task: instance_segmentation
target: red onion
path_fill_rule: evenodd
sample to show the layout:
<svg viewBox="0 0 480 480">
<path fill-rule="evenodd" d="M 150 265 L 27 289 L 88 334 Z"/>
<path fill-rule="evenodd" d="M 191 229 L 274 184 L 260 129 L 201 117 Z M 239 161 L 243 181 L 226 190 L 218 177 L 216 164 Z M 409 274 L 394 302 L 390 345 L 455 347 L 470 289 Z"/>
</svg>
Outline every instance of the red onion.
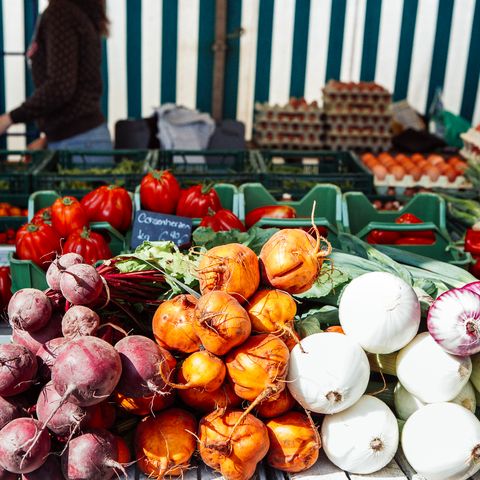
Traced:
<svg viewBox="0 0 480 480">
<path fill-rule="evenodd" d="M 478 282 L 473 282 L 468 284 L 461 288 L 463 289 L 471 291 L 476 294 L 480 295 L 480 281 L 476 281 Z"/>
<path fill-rule="evenodd" d="M 463 356 L 470 356 L 480 351 L 480 295 L 465 287 L 460 289 L 453 289 L 446 292 L 439 296 L 431 307 L 428 313 L 427 324 L 429 332 L 437 343 L 446 351 L 454 355 Z"/>
</svg>

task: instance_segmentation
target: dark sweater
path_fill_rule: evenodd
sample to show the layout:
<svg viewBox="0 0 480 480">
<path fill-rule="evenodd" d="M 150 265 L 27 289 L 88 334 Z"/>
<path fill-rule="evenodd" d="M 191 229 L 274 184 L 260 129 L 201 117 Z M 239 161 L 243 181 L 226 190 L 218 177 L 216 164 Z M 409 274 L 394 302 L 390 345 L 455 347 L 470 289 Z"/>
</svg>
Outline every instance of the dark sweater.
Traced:
<svg viewBox="0 0 480 480">
<path fill-rule="evenodd" d="M 10 112 L 13 123 L 22 123 L 35 121 L 50 141 L 62 140 L 90 130 L 102 124 L 104 120 L 100 106 L 102 90 L 101 67 L 101 36 L 90 19 L 77 4 L 69 0 L 56 0 L 49 5 L 41 17 L 36 36 L 30 50 L 32 75 L 36 90 L 21 106 Z"/>
</svg>

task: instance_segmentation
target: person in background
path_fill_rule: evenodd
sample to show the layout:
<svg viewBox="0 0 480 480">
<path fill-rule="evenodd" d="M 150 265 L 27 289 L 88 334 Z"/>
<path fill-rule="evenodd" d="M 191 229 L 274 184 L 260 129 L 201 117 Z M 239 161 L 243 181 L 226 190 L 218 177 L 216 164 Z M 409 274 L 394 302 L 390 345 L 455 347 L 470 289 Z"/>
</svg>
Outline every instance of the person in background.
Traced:
<svg viewBox="0 0 480 480">
<path fill-rule="evenodd" d="M 35 89 L 34 93 L 17 108 L 0 116 L 0 134 L 4 133 L 13 124 L 35 121 L 47 140 L 48 148 L 54 150 L 112 150 L 112 143 L 110 134 L 101 110 L 102 81 L 101 72 L 102 48 L 102 36 L 107 36 L 109 23 L 106 13 L 106 0 L 51 0 L 38 22 L 35 34 L 27 54 L 30 64 Z M 87 157 L 88 161 L 92 161 L 93 157 Z"/>
</svg>

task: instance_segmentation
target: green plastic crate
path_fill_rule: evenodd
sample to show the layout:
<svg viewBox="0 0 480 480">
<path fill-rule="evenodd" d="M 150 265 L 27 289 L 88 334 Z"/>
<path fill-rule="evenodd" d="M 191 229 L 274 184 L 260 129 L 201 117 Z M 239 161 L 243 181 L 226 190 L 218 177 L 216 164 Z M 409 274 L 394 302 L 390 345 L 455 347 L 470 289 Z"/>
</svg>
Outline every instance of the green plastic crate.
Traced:
<svg viewBox="0 0 480 480">
<path fill-rule="evenodd" d="M 222 207 L 231 210 L 235 215 L 240 216 L 239 207 L 238 190 L 235 185 L 229 184 L 220 183 L 213 186 L 219 197 Z M 135 193 L 135 210 L 141 210 L 140 193 L 140 186 L 137 186 Z M 201 220 L 200 218 L 193 218 L 193 226 L 198 226 Z M 184 185 L 182 182 L 182 188 Z"/>
<path fill-rule="evenodd" d="M 335 184 L 343 191 L 359 191 L 368 194 L 373 193 L 373 175 L 352 152 L 310 151 L 256 150 L 250 153 L 256 159 L 255 163 L 259 165 L 262 172 L 260 180 L 275 197 L 279 197 L 284 193 L 289 193 L 296 199 L 303 197 L 305 193 L 319 183 Z"/>
<path fill-rule="evenodd" d="M 164 150 L 160 152 L 158 168 L 170 170 L 178 179 L 184 187 L 208 181 L 216 184 L 229 183 L 238 186 L 244 183 L 254 181 L 258 176 L 260 172 L 259 168 L 252 162 L 252 158 L 247 150 Z"/>
<path fill-rule="evenodd" d="M 303 217 L 305 218 L 285 219 L 273 219 L 265 218 L 260 220 L 257 224 L 258 226 L 281 227 L 295 228 L 300 227 L 312 227 L 311 216 L 314 201 L 316 202 L 315 213 L 315 224 L 326 228 L 328 232 L 328 239 L 335 247 L 339 246 L 337 236 L 342 227 L 341 218 L 341 205 L 342 199 L 341 192 L 338 186 L 330 184 L 321 184 L 315 186 L 299 200 L 295 201 L 277 201 L 271 193 L 261 183 L 249 183 L 241 186 L 239 190 L 239 198 L 240 218 L 244 221 L 247 214 L 252 210 L 259 207 L 271 205 L 286 205 L 294 207 L 298 217 Z"/>
<path fill-rule="evenodd" d="M 32 173 L 32 191 L 44 190 L 55 191 L 64 196 L 71 195 L 80 199 L 89 192 L 99 186 L 113 184 L 125 187 L 128 190 L 133 191 L 135 187 L 149 170 L 159 164 L 158 157 L 160 153 L 156 150 L 130 150 L 96 151 L 74 150 L 70 151 L 60 151 L 56 157 L 41 162 Z M 138 165 L 138 170 L 132 173 L 112 173 L 112 167 L 101 161 L 90 163 L 87 158 L 92 156 L 103 158 L 107 161 L 114 159 L 117 165 L 123 159 L 133 160 L 135 165 Z M 69 170 L 76 169 L 75 173 L 64 173 L 65 169 Z M 91 169 L 98 169 L 96 172 Z"/>
<path fill-rule="evenodd" d="M 31 179 L 32 175 L 36 168 L 44 162 L 50 161 L 56 156 L 55 152 L 44 150 L 33 151 L 19 150 L 14 151 L 8 150 L 0 150 L 0 202 L 7 202 L 20 207 L 26 207 L 29 195 L 32 188 Z M 30 158 L 28 162 L 24 161 L 10 161 L 13 160 L 18 160 L 26 157 Z"/>
<path fill-rule="evenodd" d="M 424 230 L 433 230 L 436 235 L 436 242 L 431 245 L 394 245 L 395 248 L 411 252 L 438 260 L 462 266 L 468 265 L 471 261 L 470 255 L 453 247 L 452 242 L 446 227 L 446 206 L 444 200 L 439 195 L 432 193 L 418 193 L 401 209 L 397 211 L 377 211 L 365 195 L 358 192 L 348 192 L 343 195 L 342 215 L 343 225 L 346 231 L 355 235 L 364 240 L 372 230 L 380 230 L 406 232 L 412 232 Z M 422 219 L 424 223 L 418 224 L 396 224 L 395 219 L 405 213 L 411 213 Z"/>
</svg>

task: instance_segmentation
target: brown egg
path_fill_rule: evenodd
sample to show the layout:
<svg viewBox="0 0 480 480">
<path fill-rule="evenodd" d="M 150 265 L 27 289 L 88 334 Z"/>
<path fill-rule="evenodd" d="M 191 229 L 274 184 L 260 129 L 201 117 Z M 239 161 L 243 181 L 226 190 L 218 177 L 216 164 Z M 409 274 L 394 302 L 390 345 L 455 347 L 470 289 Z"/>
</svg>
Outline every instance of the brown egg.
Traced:
<svg viewBox="0 0 480 480">
<path fill-rule="evenodd" d="M 409 172 L 411 176 L 412 176 L 414 181 L 419 181 L 422 175 L 422 171 L 419 167 L 415 166 L 412 168 L 411 168 Z"/>
<path fill-rule="evenodd" d="M 368 158 L 368 159 L 364 161 L 364 163 L 367 167 L 371 168 L 376 165 L 379 164 L 378 160 L 374 157 L 372 158 Z"/>
<path fill-rule="evenodd" d="M 425 173 L 427 174 L 429 178 L 432 182 L 436 182 L 438 179 L 440 175 L 440 172 L 438 168 L 432 165 L 431 165 L 425 169 Z"/>
<path fill-rule="evenodd" d="M 377 158 L 383 164 L 385 164 L 386 161 L 390 162 L 391 161 L 395 162 L 394 161 L 393 157 L 389 154 L 385 152 L 383 152 L 379 154 Z"/>
<path fill-rule="evenodd" d="M 415 163 L 408 159 L 401 164 L 407 172 L 411 171 L 412 169 L 416 167 Z"/>
<path fill-rule="evenodd" d="M 364 163 L 371 159 L 375 159 L 376 157 L 371 153 L 364 153 L 361 158 Z"/>
<path fill-rule="evenodd" d="M 454 182 L 456 179 L 458 175 L 457 171 L 452 167 L 448 167 L 447 165 L 447 169 L 444 170 L 443 173 L 447 178 L 449 182 Z"/>
<path fill-rule="evenodd" d="M 402 166 L 398 165 L 395 165 L 389 170 L 394 176 L 396 180 L 401 180 L 404 178 L 405 174 L 405 170 Z"/>
<path fill-rule="evenodd" d="M 450 170 L 453 168 L 446 163 L 442 163 L 435 166 L 439 169 L 441 175 L 445 175 L 445 172 Z"/>
<path fill-rule="evenodd" d="M 458 156 L 454 156 L 449 159 L 448 160 L 448 164 L 452 166 L 455 166 L 457 164 L 462 162 L 462 161 Z"/>
<path fill-rule="evenodd" d="M 411 156 L 411 160 L 415 162 L 418 162 L 422 160 L 425 160 L 425 157 L 422 155 L 418 153 L 416 153 Z"/>
<path fill-rule="evenodd" d="M 458 171 L 463 175 L 463 174 L 468 167 L 467 163 L 465 162 L 460 162 L 462 163 L 458 163 L 455 165 L 455 169 Z"/>
<path fill-rule="evenodd" d="M 416 162 L 416 166 L 423 170 L 429 166 L 431 165 L 424 159 L 423 159 Z"/>
<path fill-rule="evenodd" d="M 445 159 L 442 156 L 433 154 L 427 157 L 427 162 L 428 160 L 431 165 L 437 166 L 442 164 L 445 163 Z"/>
<path fill-rule="evenodd" d="M 387 174 L 387 170 L 384 165 L 376 164 L 372 169 L 372 171 L 375 177 L 379 180 L 384 180 Z"/>
<path fill-rule="evenodd" d="M 409 159 L 406 155 L 402 154 L 398 154 L 395 156 L 395 160 L 399 163 L 402 163 Z"/>
</svg>

